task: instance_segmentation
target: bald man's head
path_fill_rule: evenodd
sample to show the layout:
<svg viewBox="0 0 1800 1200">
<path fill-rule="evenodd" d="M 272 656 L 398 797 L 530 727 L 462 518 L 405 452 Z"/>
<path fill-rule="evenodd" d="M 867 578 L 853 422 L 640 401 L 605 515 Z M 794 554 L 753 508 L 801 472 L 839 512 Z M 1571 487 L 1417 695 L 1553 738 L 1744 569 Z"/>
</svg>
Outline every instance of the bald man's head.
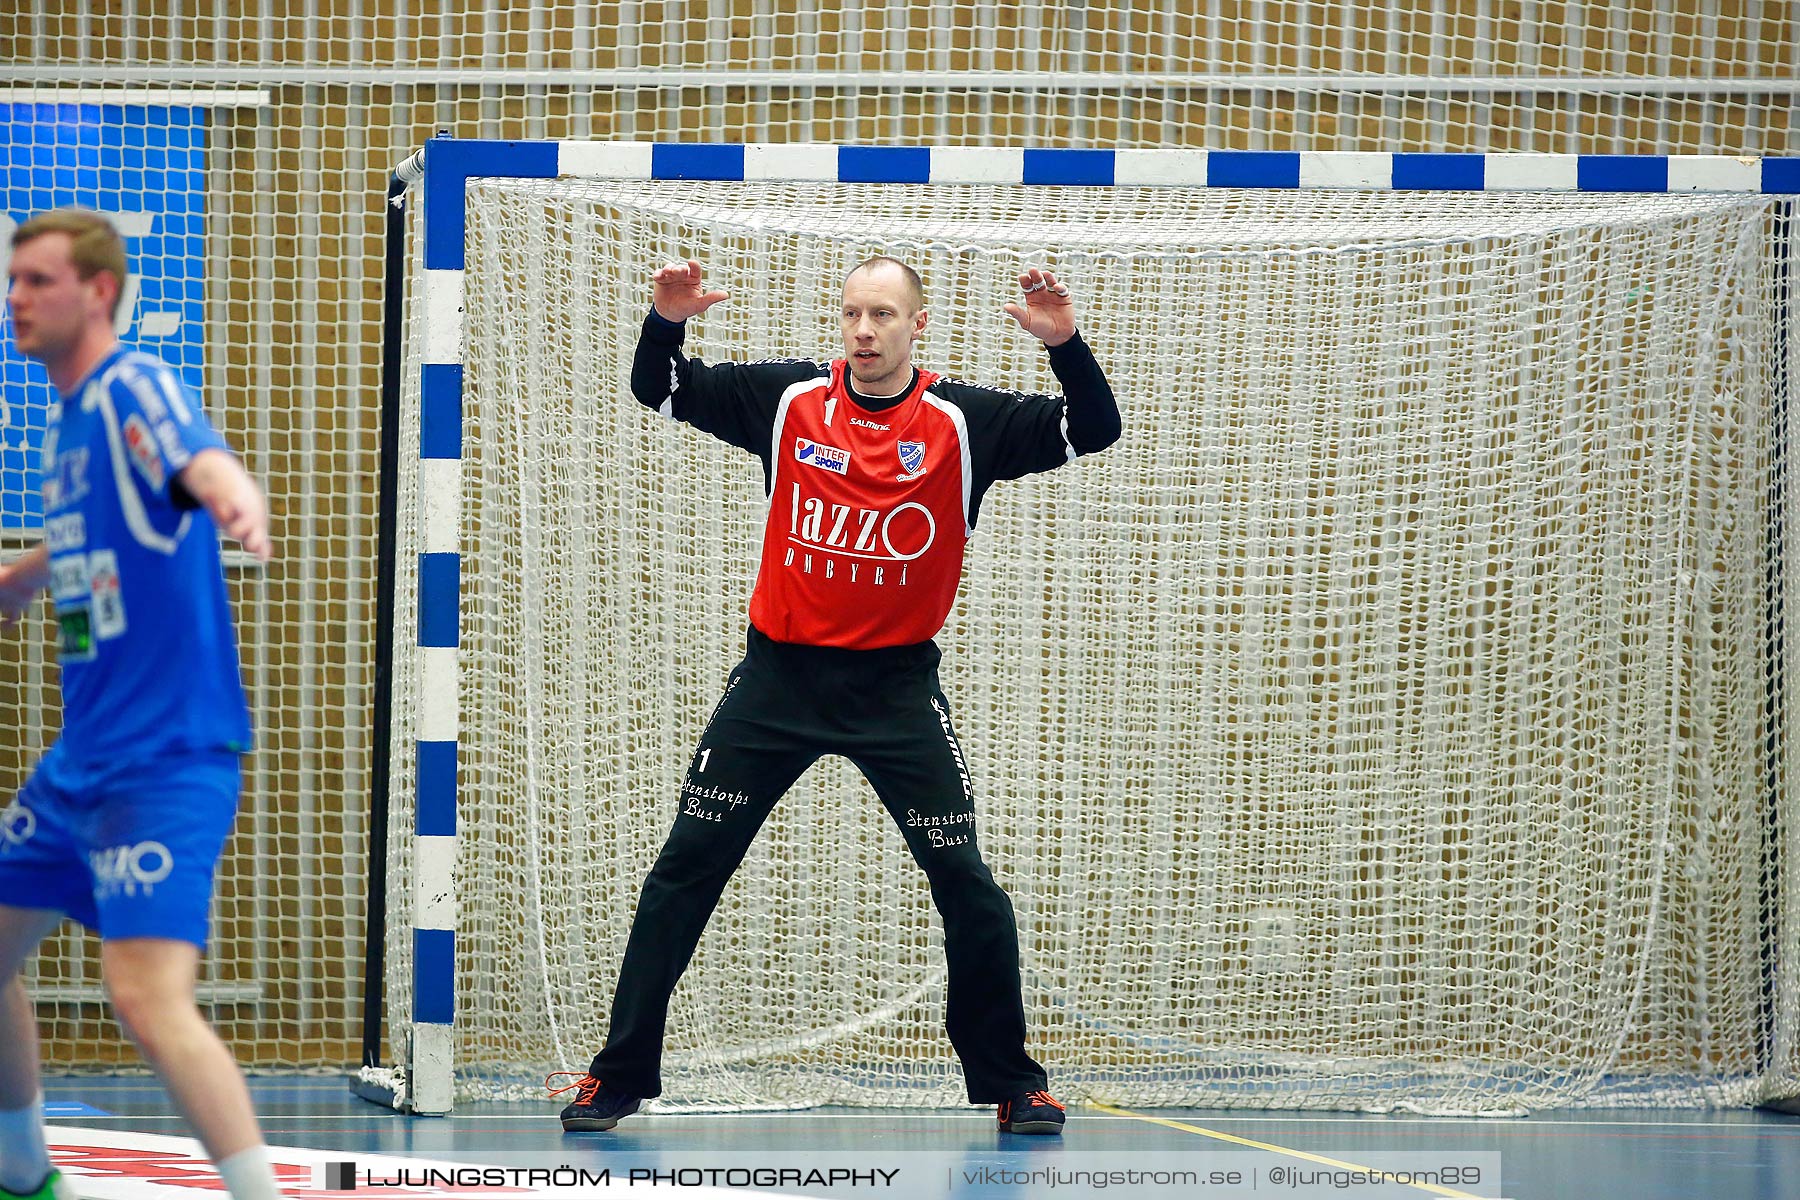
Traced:
<svg viewBox="0 0 1800 1200">
<path fill-rule="evenodd" d="M 923 284 L 920 275 L 910 266 L 898 259 L 879 254 L 866 260 L 853 269 L 845 279 L 846 288 L 858 274 L 884 274 L 896 271 L 905 281 L 906 291 L 913 313 L 924 308 Z"/>
</svg>

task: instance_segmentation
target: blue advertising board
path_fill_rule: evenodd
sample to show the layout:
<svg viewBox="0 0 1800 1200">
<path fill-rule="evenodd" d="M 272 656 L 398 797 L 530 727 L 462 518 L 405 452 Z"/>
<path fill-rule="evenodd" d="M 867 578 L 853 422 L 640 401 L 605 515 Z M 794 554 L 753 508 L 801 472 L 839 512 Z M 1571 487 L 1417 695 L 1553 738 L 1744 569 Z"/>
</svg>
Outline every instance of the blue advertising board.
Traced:
<svg viewBox="0 0 1800 1200">
<path fill-rule="evenodd" d="M 203 394 L 204 361 L 208 107 L 71 103 L 0 103 L 0 268 L 10 257 L 10 237 L 17 225 L 36 212 L 69 205 L 95 209 L 108 214 L 125 236 L 132 274 L 119 305 L 117 327 L 122 340 L 163 357 Z M 43 367 L 18 353 L 9 319 L 0 323 L 0 532 L 30 531 L 43 525 L 38 473 L 40 452 L 52 391 Z"/>
</svg>

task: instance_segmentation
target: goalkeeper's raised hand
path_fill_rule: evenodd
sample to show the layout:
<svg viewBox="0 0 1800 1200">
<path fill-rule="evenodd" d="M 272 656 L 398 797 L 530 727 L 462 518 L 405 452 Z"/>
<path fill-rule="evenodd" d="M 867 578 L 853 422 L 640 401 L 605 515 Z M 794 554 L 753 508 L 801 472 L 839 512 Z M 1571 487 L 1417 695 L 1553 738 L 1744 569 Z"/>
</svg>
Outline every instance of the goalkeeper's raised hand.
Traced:
<svg viewBox="0 0 1800 1200">
<path fill-rule="evenodd" d="M 1057 346 L 1069 340 L 1076 331 L 1074 306 L 1067 286 L 1059 281 L 1051 271 L 1032 267 L 1019 276 L 1019 285 L 1024 293 L 1024 304 L 1008 303 L 1004 309 L 1023 329 L 1049 346 Z"/>
<path fill-rule="evenodd" d="M 729 293 L 723 290 L 703 290 L 701 265 L 696 261 L 690 260 L 685 263 L 669 263 L 655 270 L 652 275 L 653 291 L 653 306 L 659 315 L 670 322 L 681 322 L 728 298 Z"/>
</svg>

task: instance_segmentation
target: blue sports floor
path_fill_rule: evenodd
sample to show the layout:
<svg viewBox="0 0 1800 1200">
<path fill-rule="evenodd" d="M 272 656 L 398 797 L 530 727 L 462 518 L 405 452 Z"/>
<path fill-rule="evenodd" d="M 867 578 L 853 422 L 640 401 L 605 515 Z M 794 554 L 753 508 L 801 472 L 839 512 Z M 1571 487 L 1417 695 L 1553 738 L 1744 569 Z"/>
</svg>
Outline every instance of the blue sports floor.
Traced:
<svg viewBox="0 0 1800 1200">
<path fill-rule="evenodd" d="M 614 1184 L 658 1172 L 615 1194 L 672 1195 L 755 1194 L 983 1197 L 1196 1196 L 1514 1197 L 1518 1200 L 1607 1197 L 1635 1200 L 1793 1200 L 1800 1197 L 1800 1118 L 1758 1110 L 1656 1110 L 1546 1111 L 1522 1118 L 1451 1118 L 1226 1111 L 1072 1109 L 1064 1138 L 998 1134 L 990 1110 L 896 1112 L 847 1110 L 721 1115 L 639 1114 L 608 1134 L 563 1134 L 556 1119 L 558 1103 L 468 1105 L 446 1118 L 415 1118 L 384 1110 L 353 1096 L 342 1078 L 250 1080 L 270 1145 L 448 1163 L 574 1165 L 607 1170 Z M 186 1135 L 153 1078 L 49 1078 L 44 1087 L 54 1147 L 59 1129 L 91 1139 L 108 1133 Z M 821 1173 L 785 1175 L 788 1187 L 732 1186 L 734 1180 L 757 1179 L 730 1168 L 780 1161 Z M 455 1194 L 450 1190 L 387 1188 L 379 1195 Z M 1380 1168 L 1395 1178 L 1372 1182 L 1367 1171 Z"/>
</svg>

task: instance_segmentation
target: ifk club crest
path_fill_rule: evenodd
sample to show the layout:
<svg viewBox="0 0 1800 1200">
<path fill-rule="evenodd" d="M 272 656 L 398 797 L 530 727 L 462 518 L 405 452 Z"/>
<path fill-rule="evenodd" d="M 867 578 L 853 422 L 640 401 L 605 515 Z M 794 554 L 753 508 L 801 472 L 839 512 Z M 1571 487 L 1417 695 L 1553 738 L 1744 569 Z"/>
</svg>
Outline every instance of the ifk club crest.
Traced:
<svg viewBox="0 0 1800 1200">
<path fill-rule="evenodd" d="M 917 474 L 923 463 L 926 448 L 924 441 L 912 441 L 900 440 L 898 444 L 898 456 L 903 469 L 908 474 Z"/>
</svg>

